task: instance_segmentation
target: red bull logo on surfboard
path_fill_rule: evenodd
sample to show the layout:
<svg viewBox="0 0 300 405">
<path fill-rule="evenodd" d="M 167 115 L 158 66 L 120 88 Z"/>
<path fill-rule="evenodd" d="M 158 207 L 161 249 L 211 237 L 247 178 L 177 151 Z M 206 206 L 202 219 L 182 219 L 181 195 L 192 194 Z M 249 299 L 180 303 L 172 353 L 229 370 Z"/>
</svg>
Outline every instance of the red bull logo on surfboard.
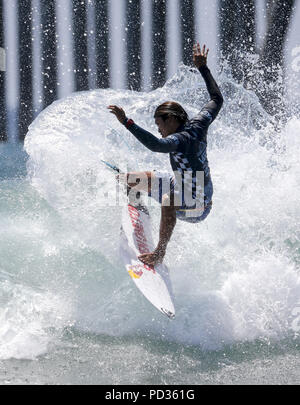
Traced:
<svg viewBox="0 0 300 405">
<path fill-rule="evenodd" d="M 144 253 L 149 253 L 150 251 L 145 234 L 144 228 L 141 220 L 140 219 L 140 214 L 138 210 L 134 207 L 130 205 L 128 205 L 128 209 L 130 218 L 134 229 L 134 234 L 138 249 L 141 254 Z M 156 272 L 154 268 L 154 267 L 146 265 L 141 263 L 140 267 L 148 271 L 151 271 L 154 275 Z M 137 278 L 142 277 L 140 276 L 144 273 L 140 271 L 142 270 L 138 270 L 138 272 L 134 271 L 134 274 L 137 275 Z"/>
</svg>

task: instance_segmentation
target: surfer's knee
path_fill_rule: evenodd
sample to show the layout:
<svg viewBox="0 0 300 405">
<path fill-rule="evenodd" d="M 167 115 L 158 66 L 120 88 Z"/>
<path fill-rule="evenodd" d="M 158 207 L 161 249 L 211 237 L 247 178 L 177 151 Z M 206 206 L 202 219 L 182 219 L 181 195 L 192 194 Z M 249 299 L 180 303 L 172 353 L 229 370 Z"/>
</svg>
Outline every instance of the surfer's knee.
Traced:
<svg viewBox="0 0 300 405">
<path fill-rule="evenodd" d="M 170 210 L 175 211 L 181 207 L 176 205 L 175 204 L 174 199 L 174 195 L 172 194 L 164 194 L 162 197 L 162 203 L 161 205 L 167 209 L 169 208 Z"/>
<path fill-rule="evenodd" d="M 162 197 L 162 203 L 161 208 L 162 214 L 164 217 L 168 217 L 170 219 L 176 219 L 176 207 L 172 204 L 171 203 L 170 197 L 167 195 Z"/>
<path fill-rule="evenodd" d="M 171 206 L 171 202 L 170 195 L 168 194 L 164 194 L 162 197 L 162 201 L 161 206 L 164 207 L 169 207 Z"/>
</svg>

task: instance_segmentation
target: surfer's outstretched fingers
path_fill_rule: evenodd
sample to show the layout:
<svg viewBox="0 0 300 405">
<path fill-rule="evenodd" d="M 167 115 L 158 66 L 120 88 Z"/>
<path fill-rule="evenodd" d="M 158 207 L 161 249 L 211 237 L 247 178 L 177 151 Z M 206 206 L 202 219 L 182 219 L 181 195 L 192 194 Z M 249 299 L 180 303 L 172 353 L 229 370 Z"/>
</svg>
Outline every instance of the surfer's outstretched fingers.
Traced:
<svg viewBox="0 0 300 405">
<path fill-rule="evenodd" d="M 121 107 L 114 105 L 110 105 L 107 107 L 110 111 L 110 113 L 114 114 L 121 123 L 123 123 L 126 117 L 125 111 Z"/>
</svg>

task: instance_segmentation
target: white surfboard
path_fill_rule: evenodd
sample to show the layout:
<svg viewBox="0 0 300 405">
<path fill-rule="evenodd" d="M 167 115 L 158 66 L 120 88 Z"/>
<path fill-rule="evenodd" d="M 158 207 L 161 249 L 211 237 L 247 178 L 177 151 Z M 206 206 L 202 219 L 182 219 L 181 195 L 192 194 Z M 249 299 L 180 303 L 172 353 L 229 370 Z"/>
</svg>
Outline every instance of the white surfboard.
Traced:
<svg viewBox="0 0 300 405">
<path fill-rule="evenodd" d="M 175 315 L 175 311 L 172 299 L 172 295 L 171 284 L 169 276 L 169 270 L 165 264 L 159 264 L 154 267 L 143 264 L 138 258 L 139 254 L 152 252 L 154 249 L 150 224 L 150 219 L 148 210 L 143 205 L 135 206 L 129 204 L 124 207 L 122 214 L 122 222 L 120 244 L 120 252 L 122 260 L 130 276 L 138 288 L 149 301 L 160 311 L 172 319 Z"/>
</svg>

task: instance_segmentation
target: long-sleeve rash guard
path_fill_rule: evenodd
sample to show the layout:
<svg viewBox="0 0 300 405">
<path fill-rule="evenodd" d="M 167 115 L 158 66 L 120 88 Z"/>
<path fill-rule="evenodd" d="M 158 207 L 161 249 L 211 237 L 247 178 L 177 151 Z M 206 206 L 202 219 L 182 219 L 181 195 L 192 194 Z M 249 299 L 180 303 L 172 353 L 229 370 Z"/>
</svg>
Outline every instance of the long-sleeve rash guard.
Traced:
<svg viewBox="0 0 300 405">
<path fill-rule="evenodd" d="M 186 123 L 181 125 L 177 130 L 177 132 L 165 138 L 158 138 L 149 132 L 136 125 L 133 121 L 126 118 L 124 124 L 131 133 L 145 146 L 153 152 L 170 153 L 170 161 L 173 171 L 181 173 L 184 178 L 184 182 L 192 180 L 193 184 L 196 180 L 196 172 L 204 172 L 204 200 L 205 204 L 210 202 L 212 195 L 212 186 L 209 167 L 207 157 L 207 131 L 209 126 L 217 116 L 223 104 L 223 98 L 219 88 L 212 75 L 208 67 L 204 65 L 199 70 L 205 82 L 210 96 L 210 100 L 197 115 Z M 197 198 L 195 191 L 193 188 L 193 198 Z"/>
</svg>

